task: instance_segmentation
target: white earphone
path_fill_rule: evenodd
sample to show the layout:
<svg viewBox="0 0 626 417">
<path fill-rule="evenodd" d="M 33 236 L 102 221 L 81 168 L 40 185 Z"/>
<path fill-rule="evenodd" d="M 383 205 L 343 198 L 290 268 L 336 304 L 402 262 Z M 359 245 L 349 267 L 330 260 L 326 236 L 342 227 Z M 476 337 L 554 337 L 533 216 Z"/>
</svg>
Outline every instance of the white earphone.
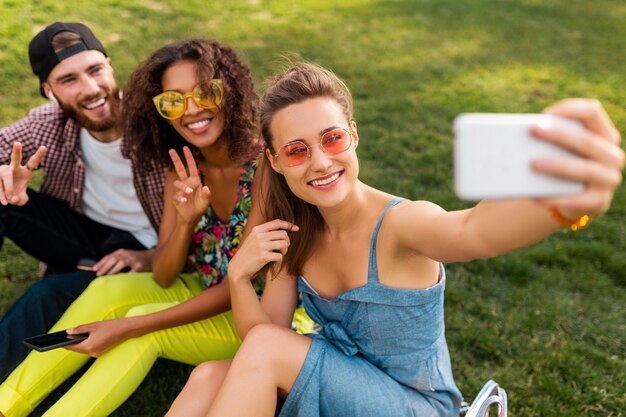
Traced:
<svg viewBox="0 0 626 417">
<path fill-rule="evenodd" d="M 54 102 L 57 102 L 57 100 L 55 96 L 52 92 L 53 91 L 49 91 L 47 94 L 47 97 Z"/>
</svg>

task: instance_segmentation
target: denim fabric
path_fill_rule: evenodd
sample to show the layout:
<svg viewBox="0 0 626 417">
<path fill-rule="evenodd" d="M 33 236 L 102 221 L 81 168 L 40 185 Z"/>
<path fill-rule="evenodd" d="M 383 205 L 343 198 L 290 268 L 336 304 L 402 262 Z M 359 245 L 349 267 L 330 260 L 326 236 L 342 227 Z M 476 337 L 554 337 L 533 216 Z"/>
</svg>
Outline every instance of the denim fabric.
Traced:
<svg viewBox="0 0 626 417">
<path fill-rule="evenodd" d="M 95 277 L 95 272 L 80 271 L 72 273 L 50 276 L 32 285 L 12 306 L 0 321 L 0 334 L 2 338 L 0 345 L 0 382 L 5 380 L 17 365 L 24 360 L 30 350 L 21 343 L 24 338 L 47 332 L 62 315 L 70 305 L 84 290 Z"/>
<path fill-rule="evenodd" d="M 413 417 L 458 415 L 462 397 L 453 379 L 449 355 L 444 333 L 443 297 L 445 285 L 445 273 L 442 265 L 439 283 L 428 289 L 400 289 L 383 286 L 379 282 L 376 258 L 376 242 L 379 229 L 387 210 L 403 200 L 396 198 L 390 202 L 378 221 L 371 240 L 367 284 L 343 293 L 330 300 L 322 298 L 307 283 L 304 277 L 299 277 L 298 284 L 306 311 L 313 320 L 323 326 L 319 334 L 313 336 L 313 341 L 302 369 L 280 413 L 280 417 L 339 416 Z"/>
<path fill-rule="evenodd" d="M 4 380 L 17 365 L 25 358 L 29 351 L 21 344 L 24 338 L 47 332 L 69 306 L 83 291 L 96 275 L 91 272 L 76 271 L 77 260 L 83 257 L 98 260 L 107 254 L 121 248 L 140 250 L 146 249 L 131 233 L 98 223 L 72 209 L 65 201 L 28 189 L 29 201 L 23 206 L 0 206 L 0 249 L 4 237 L 8 237 L 25 252 L 48 265 L 46 272 L 60 275 L 50 275 L 30 287 L 14 304 L 0 320 L 0 381 Z"/>
</svg>

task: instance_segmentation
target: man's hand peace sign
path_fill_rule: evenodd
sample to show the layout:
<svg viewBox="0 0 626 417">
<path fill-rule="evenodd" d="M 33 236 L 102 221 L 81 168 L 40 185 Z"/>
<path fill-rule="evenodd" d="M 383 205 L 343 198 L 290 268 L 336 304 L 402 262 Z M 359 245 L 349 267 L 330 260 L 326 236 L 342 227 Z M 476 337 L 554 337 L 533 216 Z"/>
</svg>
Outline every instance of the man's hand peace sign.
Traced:
<svg viewBox="0 0 626 417">
<path fill-rule="evenodd" d="M 0 165 L 0 203 L 5 206 L 9 204 L 22 206 L 28 202 L 28 196 L 26 191 L 34 171 L 38 168 L 46 153 L 46 148 L 42 146 L 29 159 L 24 165 L 21 165 L 22 155 L 22 145 L 18 142 L 14 142 L 11 154 L 11 161 L 9 165 Z"/>
</svg>

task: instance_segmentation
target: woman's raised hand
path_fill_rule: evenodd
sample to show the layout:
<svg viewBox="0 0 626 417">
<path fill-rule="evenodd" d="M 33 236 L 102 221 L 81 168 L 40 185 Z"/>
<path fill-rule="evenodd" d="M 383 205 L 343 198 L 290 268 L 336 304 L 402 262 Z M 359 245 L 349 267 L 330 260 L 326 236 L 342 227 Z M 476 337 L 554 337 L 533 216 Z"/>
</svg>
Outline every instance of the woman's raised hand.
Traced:
<svg viewBox="0 0 626 417">
<path fill-rule="evenodd" d="M 288 235 L 288 231 L 299 231 L 298 226 L 283 220 L 274 220 L 254 227 L 250 233 L 239 247 L 236 254 L 229 263 L 228 272 L 229 279 L 233 282 L 253 279 L 262 268 L 269 263 L 274 262 L 280 265 L 290 245 L 290 240 Z"/>
<path fill-rule="evenodd" d="M 193 156 L 189 148 L 185 146 L 183 150 L 186 163 L 186 167 L 175 150 L 171 149 L 169 154 L 173 162 L 178 179 L 174 183 L 175 191 L 173 197 L 173 202 L 178 212 L 179 219 L 186 223 L 196 224 L 209 206 L 211 193 L 208 187 L 202 185 L 200 173 Z"/>
<path fill-rule="evenodd" d="M 533 130 L 533 135 L 568 149 L 582 156 L 584 159 L 570 160 L 537 160 L 534 165 L 536 171 L 585 183 L 585 190 L 581 193 L 567 196 L 539 199 L 546 205 L 557 208 L 562 215 L 569 219 L 576 219 L 585 214 L 596 216 L 607 211 L 611 203 L 615 190 L 621 184 L 626 155 L 620 146 L 621 136 L 598 100 L 582 99 L 565 99 L 544 110 L 547 113 L 578 120 L 586 127 L 581 132 L 537 128 Z"/>
</svg>

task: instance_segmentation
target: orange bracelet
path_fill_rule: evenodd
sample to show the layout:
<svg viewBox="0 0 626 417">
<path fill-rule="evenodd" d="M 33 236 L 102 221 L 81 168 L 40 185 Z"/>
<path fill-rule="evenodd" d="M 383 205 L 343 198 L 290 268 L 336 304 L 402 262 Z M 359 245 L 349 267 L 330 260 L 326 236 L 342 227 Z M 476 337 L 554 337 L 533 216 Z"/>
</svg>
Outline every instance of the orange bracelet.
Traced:
<svg viewBox="0 0 626 417">
<path fill-rule="evenodd" d="M 590 215 L 584 215 L 579 218 L 575 220 L 572 220 L 564 217 L 556 207 L 551 207 L 550 212 L 552 216 L 561 226 L 568 227 L 573 231 L 579 230 L 585 227 L 590 223 L 591 219 Z"/>
</svg>

